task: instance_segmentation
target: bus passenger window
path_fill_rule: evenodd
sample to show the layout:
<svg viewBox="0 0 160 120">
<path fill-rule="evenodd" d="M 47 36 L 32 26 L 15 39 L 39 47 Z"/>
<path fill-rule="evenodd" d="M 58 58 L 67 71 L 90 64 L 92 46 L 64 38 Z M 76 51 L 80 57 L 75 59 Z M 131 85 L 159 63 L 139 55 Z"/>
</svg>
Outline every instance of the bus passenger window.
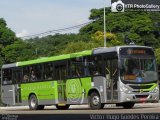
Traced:
<svg viewBox="0 0 160 120">
<path fill-rule="evenodd" d="M 85 66 L 83 60 L 83 58 L 75 58 L 77 59 L 72 59 L 70 64 L 71 64 L 70 66 L 71 72 L 72 77 L 71 75 L 72 78 L 76 77 L 80 77 L 85 76 Z"/>
<path fill-rule="evenodd" d="M 53 78 L 53 64 L 51 63 L 45 63 L 44 65 L 43 78 L 43 79 L 48 80 L 52 80 Z"/>
<path fill-rule="evenodd" d="M 41 64 L 37 64 L 37 65 L 30 66 L 29 70 L 30 78 L 31 81 L 35 81 L 39 80 L 39 82 L 42 78 L 42 65 Z"/>
<path fill-rule="evenodd" d="M 22 70 L 19 66 L 19 68 L 15 68 L 12 70 L 13 74 L 13 82 L 17 84 L 17 83 L 21 83 L 22 77 Z"/>
<path fill-rule="evenodd" d="M 29 80 L 29 76 L 28 75 L 24 75 L 23 80 L 23 82 L 28 82 Z"/>
<path fill-rule="evenodd" d="M 31 81 L 37 81 L 37 78 L 35 73 L 32 69 L 31 74 Z"/>
<path fill-rule="evenodd" d="M 30 67 L 26 66 L 24 67 L 23 68 L 23 78 L 22 82 L 29 82 L 29 68 Z"/>
</svg>

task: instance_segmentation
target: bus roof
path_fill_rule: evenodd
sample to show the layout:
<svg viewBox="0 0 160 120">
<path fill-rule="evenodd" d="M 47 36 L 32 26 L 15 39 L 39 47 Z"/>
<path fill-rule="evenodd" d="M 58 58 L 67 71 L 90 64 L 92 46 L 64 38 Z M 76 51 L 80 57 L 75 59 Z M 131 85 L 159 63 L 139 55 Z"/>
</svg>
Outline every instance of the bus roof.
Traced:
<svg viewBox="0 0 160 120">
<path fill-rule="evenodd" d="M 33 60 L 19 62 L 15 63 L 7 64 L 3 65 L 2 68 L 9 68 L 18 66 L 22 66 L 34 64 L 47 62 L 54 61 L 62 60 L 71 58 L 82 57 L 80 56 L 85 56 L 93 54 L 94 55 L 102 53 L 111 52 L 117 52 L 118 49 L 124 47 L 141 47 L 150 48 L 152 47 L 142 46 L 133 45 L 129 46 L 121 46 L 109 47 L 103 48 L 105 47 L 96 48 L 92 50 L 88 50 L 80 52 L 75 53 L 67 54 L 56 56 L 48 57 L 44 57 Z"/>
<path fill-rule="evenodd" d="M 91 55 L 92 51 L 91 50 L 88 50 L 84 51 L 75 53 L 67 54 L 57 56 L 47 57 L 43 57 L 38 59 L 26 61 L 20 62 L 18 62 L 17 66 L 21 66 L 33 64 L 47 62 L 61 60 L 72 58 L 84 56 Z"/>
<path fill-rule="evenodd" d="M 130 45 L 126 46 L 121 46 L 109 47 L 103 48 L 105 47 L 96 48 L 93 50 L 93 54 L 97 54 L 109 52 L 119 52 L 117 51 L 121 48 L 130 47 L 134 48 L 133 47 L 145 48 L 149 48 L 152 49 L 152 47 L 144 46 L 133 45 Z"/>
<path fill-rule="evenodd" d="M 70 58 L 74 58 L 84 56 L 91 55 L 92 54 L 92 50 L 87 50 L 85 51 L 74 53 L 61 55 L 49 57 L 42 57 L 37 59 L 25 61 L 18 62 L 9 64 L 6 64 L 2 66 L 2 69 L 7 68 L 9 68 L 19 66 L 31 65 L 32 64 L 40 63 L 53 61 L 62 60 Z"/>
<path fill-rule="evenodd" d="M 16 64 L 18 63 L 12 63 L 10 64 L 6 64 L 2 66 L 3 69 L 7 68 L 16 67 L 17 65 Z"/>
<path fill-rule="evenodd" d="M 97 54 L 109 52 L 116 52 L 117 50 L 117 48 L 116 47 L 112 47 L 106 48 L 108 47 L 104 48 L 105 47 L 101 48 L 97 48 L 93 50 L 93 54 Z"/>
</svg>

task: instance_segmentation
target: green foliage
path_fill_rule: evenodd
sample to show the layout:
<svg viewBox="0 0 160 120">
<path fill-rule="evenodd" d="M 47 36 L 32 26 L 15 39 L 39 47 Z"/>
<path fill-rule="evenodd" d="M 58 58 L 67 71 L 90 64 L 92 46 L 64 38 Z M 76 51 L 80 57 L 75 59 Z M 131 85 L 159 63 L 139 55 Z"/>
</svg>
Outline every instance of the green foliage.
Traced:
<svg viewBox="0 0 160 120">
<path fill-rule="evenodd" d="M 89 19 L 92 20 L 98 20 L 105 17 L 103 16 L 104 14 L 104 9 L 102 8 L 100 9 L 91 9 L 90 13 L 91 12 Z M 107 16 L 111 11 L 109 7 L 105 9 L 106 13 Z"/>
<path fill-rule="evenodd" d="M 0 25 L 1 27 L 5 27 L 7 25 L 5 20 L 2 18 L 0 18 Z"/>
<path fill-rule="evenodd" d="M 151 46 L 157 48 L 160 44 L 160 43 L 156 41 L 159 41 L 160 32 L 160 13 L 152 12 L 131 12 L 117 13 L 113 13 L 108 10 L 108 8 L 107 7 L 106 18 L 106 28 L 107 32 L 110 32 L 115 34 L 119 37 L 116 38 L 120 41 L 123 41 L 125 35 L 128 35 L 130 39 L 131 39 L 137 44 L 142 45 L 146 45 Z M 91 19 L 95 21 L 87 25 L 80 29 L 80 34 L 93 34 L 97 31 L 103 31 L 103 9 L 92 9 L 91 12 L 90 19 Z"/>
<path fill-rule="evenodd" d="M 160 48 L 159 48 L 155 50 L 156 60 L 159 65 L 160 65 Z"/>
<path fill-rule="evenodd" d="M 91 39 L 90 35 L 86 35 L 74 34 L 56 34 L 56 35 L 44 37 L 43 38 L 39 38 L 31 39 L 27 40 L 28 43 L 32 43 L 32 50 L 35 52 L 37 49 L 37 57 L 41 57 L 48 56 L 58 55 L 62 53 L 61 52 L 68 46 L 68 44 L 74 43 L 80 41 L 84 42 L 88 42 L 92 40 Z"/>
<path fill-rule="evenodd" d="M 0 61 L 0 66 L 5 63 L 6 63 L 5 59 L 7 59 L 7 58 L 4 53 L 4 52 L 1 51 L 5 51 L 4 50 L 7 46 L 12 44 L 19 39 L 16 38 L 16 37 L 14 32 L 7 27 L 6 21 L 2 18 L 0 18 L 0 56 L 1 54 Z"/>
<path fill-rule="evenodd" d="M 89 50 L 93 48 L 94 45 L 90 43 L 88 45 L 86 42 L 80 41 L 78 42 L 73 42 L 69 43 L 65 49 L 61 51 L 63 52 L 60 53 L 64 54 L 78 52 L 85 50 Z"/>
<path fill-rule="evenodd" d="M 2 50 L 2 54 L 6 55 L 5 56 L 5 62 L 8 63 L 13 63 L 13 62 L 26 60 L 30 58 L 30 59 L 35 57 L 31 57 L 33 56 L 32 51 L 30 48 L 31 48 L 31 46 L 23 41 L 21 40 L 17 40 L 19 41 L 16 41 L 12 44 L 7 46 Z"/>
<path fill-rule="evenodd" d="M 108 47 L 113 46 L 122 45 L 123 43 L 119 40 L 118 40 L 116 35 L 112 33 L 106 33 L 106 42 Z M 92 35 L 92 39 L 96 42 L 99 42 L 99 46 L 97 47 L 101 47 L 104 45 L 102 44 L 104 41 L 104 33 L 100 31 L 97 31 L 96 33 Z"/>
<path fill-rule="evenodd" d="M 11 44 L 15 41 L 17 40 L 15 36 L 15 33 L 9 29 L 6 25 L 6 22 L 2 19 L 0 19 L 0 43 L 2 46 L 3 47 L 4 47 Z"/>
</svg>

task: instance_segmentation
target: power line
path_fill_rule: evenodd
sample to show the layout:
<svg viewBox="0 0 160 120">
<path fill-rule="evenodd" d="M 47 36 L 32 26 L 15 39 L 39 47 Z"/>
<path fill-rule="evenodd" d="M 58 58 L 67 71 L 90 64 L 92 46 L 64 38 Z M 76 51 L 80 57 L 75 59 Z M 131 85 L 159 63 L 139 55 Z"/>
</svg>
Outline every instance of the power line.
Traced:
<svg viewBox="0 0 160 120">
<path fill-rule="evenodd" d="M 94 21 L 89 21 L 91 22 L 88 22 L 81 24 L 73 26 L 60 29 L 52 30 L 51 30 L 44 32 L 30 35 L 22 37 L 20 38 L 25 39 L 29 38 L 28 39 L 30 38 L 37 37 L 50 35 L 54 33 L 57 33 L 71 30 L 79 28 L 84 26 Z"/>
</svg>

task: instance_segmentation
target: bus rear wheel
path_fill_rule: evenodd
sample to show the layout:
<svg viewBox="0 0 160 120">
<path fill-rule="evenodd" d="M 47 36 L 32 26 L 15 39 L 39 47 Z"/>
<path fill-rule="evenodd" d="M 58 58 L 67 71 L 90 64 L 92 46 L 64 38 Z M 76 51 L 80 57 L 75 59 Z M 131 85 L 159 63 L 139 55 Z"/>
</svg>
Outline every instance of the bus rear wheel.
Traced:
<svg viewBox="0 0 160 120">
<path fill-rule="evenodd" d="M 101 102 L 100 95 L 96 92 L 92 92 L 89 97 L 89 105 L 91 109 L 103 109 L 103 108 L 105 104 L 102 104 Z"/>
<path fill-rule="evenodd" d="M 133 107 L 135 103 L 131 102 L 124 102 L 122 105 L 124 109 L 129 109 L 133 108 Z"/>
<path fill-rule="evenodd" d="M 38 101 L 36 96 L 35 95 L 31 95 L 29 98 L 29 108 L 32 110 L 40 110 L 44 109 L 44 105 L 38 105 Z"/>
<path fill-rule="evenodd" d="M 69 109 L 70 105 L 61 106 L 57 105 L 56 104 L 56 108 L 60 110 L 65 110 Z"/>
</svg>

